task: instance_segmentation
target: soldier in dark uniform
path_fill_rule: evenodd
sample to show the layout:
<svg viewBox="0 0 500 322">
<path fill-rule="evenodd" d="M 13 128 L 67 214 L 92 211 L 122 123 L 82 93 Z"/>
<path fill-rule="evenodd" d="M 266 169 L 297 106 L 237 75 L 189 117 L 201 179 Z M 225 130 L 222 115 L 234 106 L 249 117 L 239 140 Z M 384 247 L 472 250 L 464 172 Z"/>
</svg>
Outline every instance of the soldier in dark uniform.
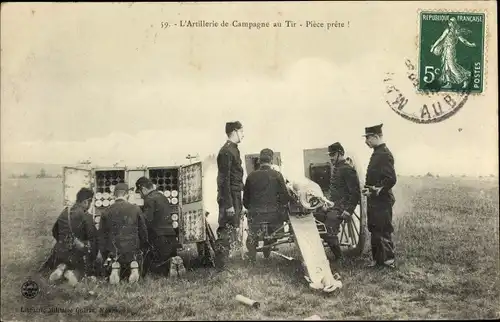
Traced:
<svg viewBox="0 0 500 322">
<path fill-rule="evenodd" d="M 92 215 L 88 213 L 94 194 L 92 190 L 87 188 L 83 188 L 78 191 L 76 198 L 76 202 L 73 206 L 65 208 L 59 216 L 52 229 L 52 234 L 56 241 L 54 248 L 55 260 L 58 266 L 52 273 L 49 278 L 50 281 L 55 281 L 60 279 L 64 276 L 72 286 L 78 284 L 78 275 L 88 275 L 91 269 L 92 255 L 96 253 L 94 247 L 97 234 Z"/>
<path fill-rule="evenodd" d="M 138 281 L 140 276 L 139 271 L 139 263 L 142 263 L 142 254 L 141 249 L 147 245 L 148 239 L 147 229 L 144 217 L 139 207 L 136 205 L 129 203 L 127 199 L 129 187 L 124 183 L 118 183 L 115 187 L 114 193 L 115 199 L 115 203 L 108 208 L 102 216 L 100 233 L 102 242 L 101 247 L 101 253 L 106 260 L 106 263 L 112 262 L 109 280 L 111 284 L 115 284 L 119 283 L 120 279 L 128 275 L 129 282 L 133 283 Z"/>
<path fill-rule="evenodd" d="M 221 148 L 218 154 L 217 159 L 218 172 L 217 179 L 217 200 L 219 207 L 219 212 L 216 247 L 216 266 L 222 269 L 229 254 L 231 246 L 231 241 L 236 240 L 236 230 L 240 224 L 242 208 L 243 172 L 242 163 L 239 150 L 237 145 L 243 140 L 243 129 L 242 124 L 238 121 L 226 123 L 225 132 L 228 138 L 226 142 Z"/>
<path fill-rule="evenodd" d="M 363 189 L 363 194 L 367 195 L 368 228 L 371 234 L 371 244 L 373 260 L 369 266 L 372 267 L 379 265 L 394 267 L 395 258 L 394 247 L 391 236 L 394 230 L 392 224 L 392 210 L 395 200 L 392 190 L 397 181 L 394 166 L 394 158 L 391 152 L 383 141 L 382 124 L 365 128 L 365 142 L 373 151 L 367 170 L 365 186 Z"/>
<path fill-rule="evenodd" d="M 249 174 L 245 183 L 243 195 L 243 204 L 248 211 L 247 215 L 249 226 L 249 233 L 246 242 L 250 261 L 255 261 L 256 255 L 256 247 L 258 246 L 259 234 L 263 233 L 261 230 L 261 223 L 267 223 L 268 231 L 269 234 L 281 227 L 286 218 L 286 207 L 290 200 L 285 181 L 281 173 L 271 168 L 274 152 L 269 149 L 263 149 L 259 154 L 260 168 Z M 274 242 L 268 240 L 268 244 Z"/>
<path fill-rule="evenodd" d="M 341 144 L 337 141 L 328 147 L 328 151 L 332 165 L 332 171 L 330 183 L 330 201 L 334 202 L 334 207 L 328 210 L 326 214 L 325 226 L 327 227 L 327 236 L 325 240 L 329 245 L 336 260 L 340 259 L 342 255 L 338 236 L 341 224 L 343 220 L 350 220 L 353 213 L 360 200 L 361 195 L 358 176 L 356 171 L 352 165 L 348 163 L 344 156 L 345 152 Z"/>
<path fill-rule="evenodd" d="M 170 203 L 167 197 L 159 191 L 155 189 L 151 180 L 145 177 L 141 177 L 136 182 L 136 192 L 139 192 L 144 200 L 143 210 L 148 230 L 149 243 L 152 247 L 151 254 L 153 255 L 146 260 L 145 264 L 148 268 L 154 261 L 156 267 L 166 267 L 168 263 L 168 271 L 162 271 L 172 277 L 174 276 L 183 275 L 186 271 L 181 257 L 177 256 L 178 240 L 171 216 L 172 214 Z M 155 260 L 148 260 L 152 257 Z"/>
</svg>

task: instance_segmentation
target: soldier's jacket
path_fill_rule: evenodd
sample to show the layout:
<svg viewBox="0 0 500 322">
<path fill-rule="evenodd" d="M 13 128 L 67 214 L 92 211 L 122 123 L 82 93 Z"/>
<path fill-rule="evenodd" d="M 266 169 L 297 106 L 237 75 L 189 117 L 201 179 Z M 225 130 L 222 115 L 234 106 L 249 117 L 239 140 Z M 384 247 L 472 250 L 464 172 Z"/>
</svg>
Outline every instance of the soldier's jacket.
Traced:
<svg viewBox="0 0 500 322">
<path fill-rule="evenodd" d="M 351 214 L 353 213 L 360 199 L 361 195 L 358 175 L 355 169 L 344 160 L 343 161 L 339 161 L 335 167 L 333 167 L 333 171 L 330 183 L 330 200 L 334 202 L 334 208 L 335 208 L 341 211 L 346 211 Z"/>
<path fill-rule="evenodd" d="M 52 228 L 52 234 L 58 243 L 56 245 L 56 251 L 61 250 L 70 250 L 73 239 L 72 240 L 71 229 L 75 238 L 78 238 L 81 242 L 93 244 L 97 237 L 97 231 L 94 225 L 93 217 L 84 207 L 79 204 L 75 204 L 70 209 L 70 214 L 71 230 L 68 221 L 68 208 L 66 207 L 61 213 Z"/>
<path fill-rule="evenodd" d="M 143 209 L 148 231 L 149 239 L 155 238 L 159 236 L 175 236 L 176 234 L 173 225 L 171 206 L 167 197 L 159 191 L 155 190 L 144 197 L 144 204 Z"/>
<path fill-rule="evenodd" d="M 397 180 L 394 165 L 394 158 L 391 152 L 385 144 L 378 145 L 380 146 L 375 147 L 370 160 L 367 171 L 365 185 L 379 187 L 383 187 L 378 196 L 372 195 L 368 198 L 368 202 L 372 204 L 381 203 L 394 202 L 395 200 L 392 190 L 393 186 L 395 185 Z"/>
<path fill-rule="evenodd" d="M 218 197 L 218 204 L 227 209 L 233 206 L 231 194 L 232 191 L 241 192 L 243 189 L 243 173 L 242 162 L 240 156 L 240 152 L 237 145 L 231 141 L 227 141 L 220 150 L 217 157 L 218 173 L 217 179 Z"/>
<path fill-rule="evenodd" d="M 243 204 L 248 211 L 249 219 L 254 219 L 258 221 L 267 220 L 266 215 L 276 216 L 280 214 L 284 213 L 285 207 L 288 203 L 290 199 L 283 176 L 277 171 L 266 165 L 262 165 L 259 169 L 254 171 L 248 175 L 244 186 L 243 199 Z"/>
<path fill-rule="evenodd" d="M 103 256 L 111 252 L 117 255 L 127 255 L 136 253 L 147 244 L 148 238 L 148 233 L 144 217 L 139 207 L 122 199 L 117 199 L 115 203 L 106 210 L 101 217 L 100 240 L 100 249 Z"/>
</svg>

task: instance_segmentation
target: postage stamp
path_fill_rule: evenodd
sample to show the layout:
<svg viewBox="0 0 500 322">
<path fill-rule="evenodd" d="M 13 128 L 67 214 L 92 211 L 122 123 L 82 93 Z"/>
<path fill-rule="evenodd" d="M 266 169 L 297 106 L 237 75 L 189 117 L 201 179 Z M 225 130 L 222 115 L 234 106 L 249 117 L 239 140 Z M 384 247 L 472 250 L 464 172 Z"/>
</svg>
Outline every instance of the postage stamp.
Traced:
<svg viewBox="0 0 500 322">
<path fill-rule="evenodd" d="M 418 69 L 417 64 L 406 58 L 401 67 L 394 71 L 386 73 L 383 81 L 385 85 L 384 99 L 388 106 L 397 114 L 403 118 L 416 123 L 423 124 L 435 123 L 440 122 L 450 117 L 458 112 L 467 103 L 471 89 L 471 83 L 464 89 L 457 90 L 456 92 L 439 92 L 428 90 L 423 91 L 424 96 L 417 93 L 421 83 L 418 76 Z"/>
<path fill-rule="evenodd" d="M 427 12 L 421 11 L 419 19 L 419 82 L 418 91 L 456 92 L 463 91 L 470 86 L 470 93 L 482 93 L 484 89 L 485 17 L 485 13 L 453 13 L 442 11 Z"/>
</svg>

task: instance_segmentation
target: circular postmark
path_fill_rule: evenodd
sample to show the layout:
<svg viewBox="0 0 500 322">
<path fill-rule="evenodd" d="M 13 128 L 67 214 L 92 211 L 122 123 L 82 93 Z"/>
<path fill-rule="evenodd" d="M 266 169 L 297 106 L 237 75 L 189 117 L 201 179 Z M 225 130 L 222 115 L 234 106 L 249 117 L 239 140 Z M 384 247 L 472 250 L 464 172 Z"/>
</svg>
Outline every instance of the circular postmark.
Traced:
<svg viewBox="0 0 500 322">
<path fill-rule="evenodd" d="M 24 282 L 21 287 L 21 292 L 22 296 L 28 299 L 32 299 L 36 297 L 40 292 L 40 290 L 39 286 L 36 282 L 32 280 L 27 280 L 29 281 Z"/>
<path fill-rule="evenodd" d="M 447 92 L 427 90 L 419 90 L 419 84 L 418 73 L 416 65 L 407 58 L 404 63 L 404 72 L 400 70 L 387 72 L 383 81 L 385 85 L 384 99 L 390 108 L 398 115 L 410 121 L 421 124 L 437 123 L 447 119 L 458 112 L 467 103 L 471 90 L 471 86 L 467 86 L 463 90 L 455 92 Z"/>
</svg>

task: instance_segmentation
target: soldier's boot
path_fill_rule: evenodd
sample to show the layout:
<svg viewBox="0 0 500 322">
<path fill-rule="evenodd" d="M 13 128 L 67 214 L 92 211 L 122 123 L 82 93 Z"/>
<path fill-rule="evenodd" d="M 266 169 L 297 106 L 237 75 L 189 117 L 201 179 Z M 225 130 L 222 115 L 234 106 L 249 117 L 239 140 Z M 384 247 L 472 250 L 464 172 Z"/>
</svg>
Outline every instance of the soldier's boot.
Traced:
<svg viewBox="0 0 500 322">
<path fill-rule="evenodd" d="M 183 262 L 182 258 L 180 256 L 176 256 L 171 260 L 173 260 L 176 266 L 177 274 L 178 277 L 182 276 L 186 274 L 186 269 Z"/>
<path fill-rule="evenodd" d="M 340 247 L 340 243 L 337 235 L 337 231 L 331 227 L 327 227 L 327 236 L 326 238 L 328 245 L 334 256 L 334 261 L 338 261 L 342 259 L 342 252 Z"/>
<path fill-rule="evenodd" d="M 114 285 L 119 284 L 120 280 L 120 263 L 116 261 L 112 263 L 111 268 L 111 273 L 109 279 L 110 284 Z"/>
<path fill-rule="evenodd" d="M 246 245 L 248 251 L 247 254 L 248 261 L 251 263 L 255 263 L 256 261 L 256 253 L 257 253 L 256 249 L 258 245 L 258 241 L 254 235 L 253 234 L 249 234 L 249 236 L 247 236 Z"/>
<path fill-rule="evenodd" d="M 59 264 L 56 269 L 52 272 L 49 278 L 49 281 L 53 282 L 61 279 L 66 269 L 66 264 Z"/>
<path fill-rule="evenodd" d="M 224 239 L 217 239 L 215 245 L 216 243 L 215 256 L 215 265 L 217 269 L 222 270 L 226 265 L 227 260 L 229 256 L 229 248 L 228 241 Z"/>
<path fill-rule="evenodd" d="M 64 274 L 64 276 L 67 280 L 68 282 L 71 286 L 75 286 L 78 284 L 78 280 L 76 276 L 74 271 L 72 270 L 66 270 Z"/>
<path fill-rule="evenodd" d="M 137 261 L 132 261 L 130 264 L 131 271 L 129 277 L 129 283 L 137 283 L 140 277 L 139 270 L 139 265 Z"/>
<path fill-rule="evenodd" d="M 174 259 L 174 257 L 173 257 L 169 259 L 169 271 L 168 275 L 170 278 L 177 277 L 178 277 L 177 267 L 176 263 Z"/>
</svg>

